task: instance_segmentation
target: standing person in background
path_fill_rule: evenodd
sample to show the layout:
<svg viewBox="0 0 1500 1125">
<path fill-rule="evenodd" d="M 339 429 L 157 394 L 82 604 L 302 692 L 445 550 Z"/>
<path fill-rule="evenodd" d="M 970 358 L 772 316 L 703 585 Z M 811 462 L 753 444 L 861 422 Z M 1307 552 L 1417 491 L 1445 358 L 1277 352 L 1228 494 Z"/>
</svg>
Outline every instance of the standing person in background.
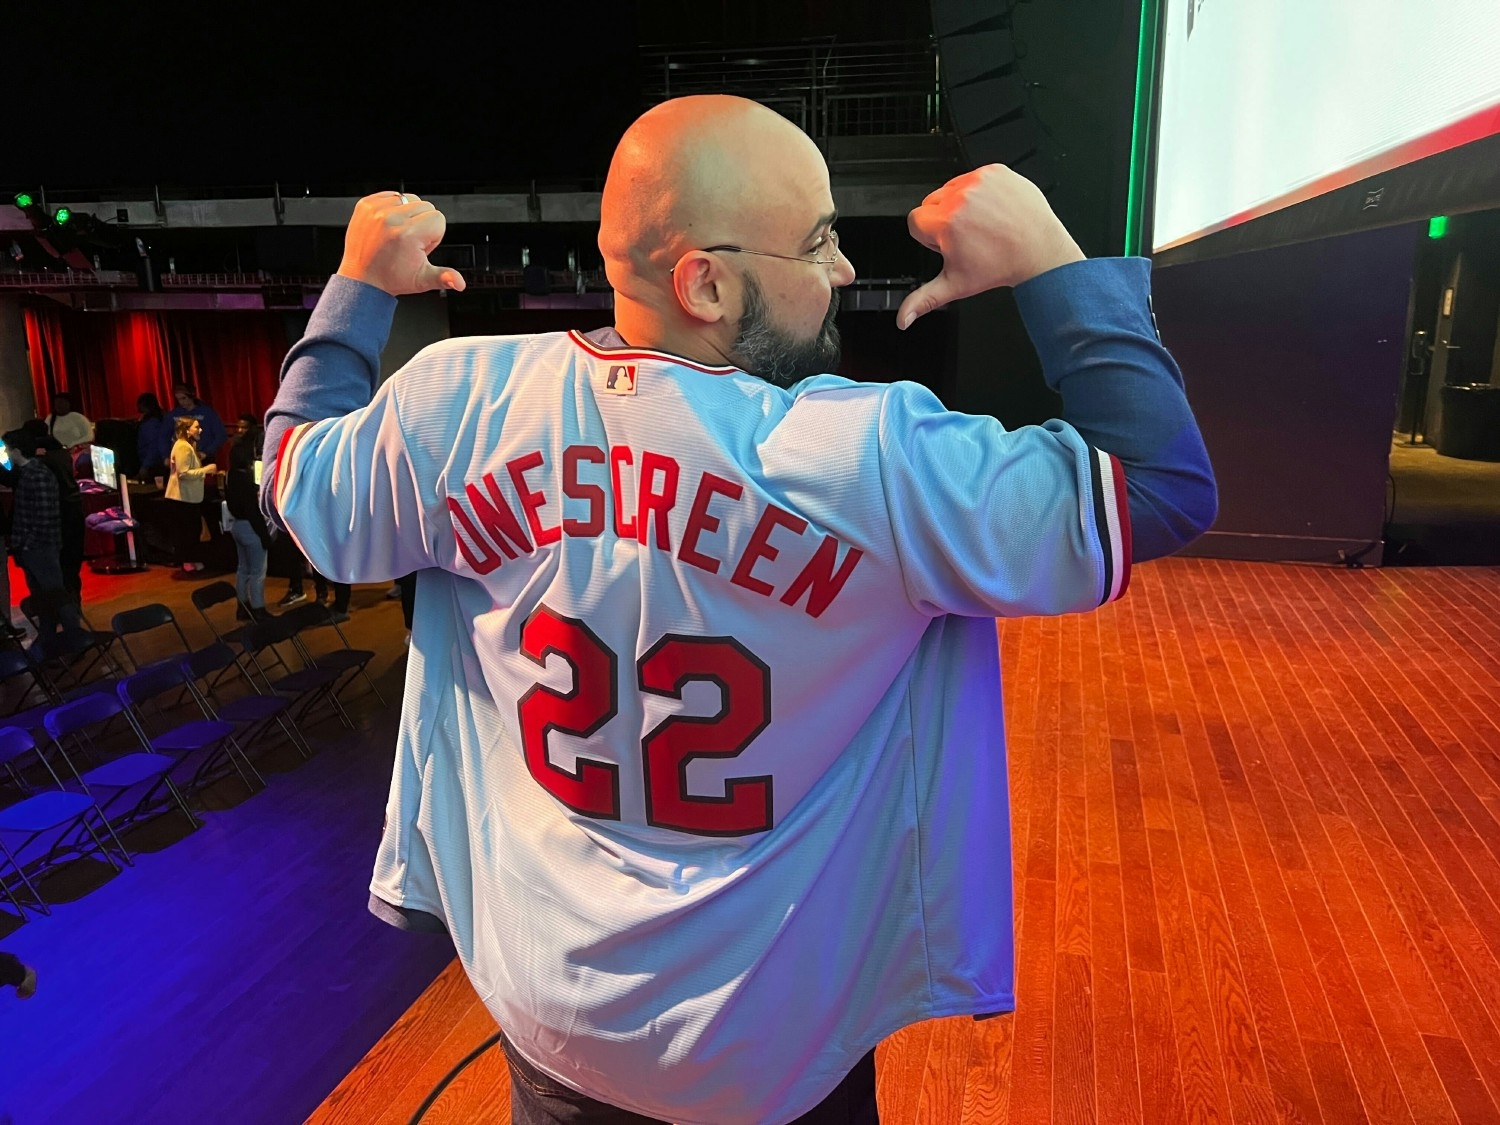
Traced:
<svg viewBox="0 0 1500 1125">
<path fill-rule="evenodd" d="M 35 437 L 32 431 L 17 429 L 5 434 L 2 440 L 15 471 L 13 478 L 14 497 L 11 534 L 12 549 L 25 575 L 28 587 L 36 602 L 40 633 L 38 640 L 51 639 L 61 623 L 65 634 L 82 634 L 82 625 L 78 607 L 65 587 L 59 563 L 61 545 L 59 488 L 55 474 L 43 461 L 34 457 Z"/>
<path fill-rule="evenodd" d="M 24 424 L 22 428 L 33 439 L 35 456 L 44 462 L 57 479 L 60 505 L 60 567 L 64 588 L 81 608 L 82 588 L 81 574 L 84 553 L 85 523 L 82 495 L 78 485 L 72 453 L 48 433 L 42 420 L 34 419 Z"/>
<path fill-rule="evenodd" d="M 259 504 L 259 488 L 255 472 L 256 463 L 260 456 L 262 433 L 257 415 L 245 413 L 239 416 L 230 447 L 226 488 L 226 501 L 233 523 L 231 532 L 236 545 L 237 557 L 236 588 L 241 607 L 237 614 L 243 619 L 257 619 L 265 615 L 264 587 L 270 538 Z"/>
<path fill-rule="evenodd" d="M 324 603 L 331 587 L 333 596 L 328 606 L 335 621 L 341 623 L 348 621 L 350 616 L 349 609 L 352 588 L 351 584 L 331 580 L 319 572 L 309 564 L 308 568 L 311 574 L 314 587 L 314 600 L 320 604 Z"/>
<path fill-rule="evenodd" d="M 274 562 L 274 574 L 288 579 L 288 587 L 284 595 L 276 604 L 278 609 L 285 609 L 305 601 L 304 573 L 307 568 L 305 558 L 289 535 L 273 537 L 271 554 Z"/>
<path fill-rule="evenodd" d="M 52 397 L 52 412 L 44 421 L 45 431 L 71 453 L 92 443 L 94 439 L 94 428 L 90 419 L 73 409 L 72 397 L 66 392 L 59 392 Z"/>
<path fill-rule="evenodd" d="M 228 437 L 225 427 L 218 414 L 210 405 L 198 398 L 193 388 L 186 383 L 178 382 L 174 386 L 175 407 L 167 415 L 174 423 L 184 418 L 194 418 L 201 424 L 201 436 L 197 446 L 203 456 L 216 458 Z"/>
<path fill-rule="evenodd" d="M 0 620 L 0 635 L 18 641 L 26 636 L 25 630 L 13 625 L 11 613 L 11 591 L 8 560 L 6 556 L 11 530 L 11 516 L 9 511 L 0 505 L 0 607 L 3 611 L 3 616 Z M 15 470 L 7 464 L 0 467 L 0 485 L 13 490 L 15 486 Z"/>
<path fill-rule="evenodd" d="M 138 479 L 149 480 L 157 476 L 165 478 L 174 437 L 174 421 L 165 414 L 157 397 L 151 393 L 145 393 L 138 396 L 137 407 L 139 418 L 137 434 Z"/>
<path fill-rule="evenodd" d="M 395 587 L 399 592 L 405 628 L 405 643 L 410 645 L 414 614 L 414 607 L 417 578 L 417 573 L 413 572 L 398 578 Z"/>
<path fill-rule="evenodd" d="M 178 557 L 184 572 L 203 571 L 200 543 L 203 521 L 204 478 L 218 470 L 215 463 L 201 464 L 197 446 L 203 429 L 197 417 L 182 417 L 175 422 L 175 439 L 170 458 L 170 472 L 166 485 L 166 499 L 178 502 L 179 508 L 175 522 L 178 527 Z"/>
</svg>

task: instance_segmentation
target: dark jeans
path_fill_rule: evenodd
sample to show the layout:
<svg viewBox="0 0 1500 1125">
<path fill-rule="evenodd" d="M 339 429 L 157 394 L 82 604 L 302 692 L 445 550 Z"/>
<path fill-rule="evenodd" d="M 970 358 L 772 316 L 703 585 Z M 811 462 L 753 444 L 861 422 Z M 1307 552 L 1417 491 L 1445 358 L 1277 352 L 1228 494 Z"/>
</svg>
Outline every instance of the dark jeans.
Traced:
<svg viewBox="0 0 1500 1125">
<path fill-rule="evenodd" d="M 334 612 L 347 612 L 352 592 L 352 585 L 332 581 L 313 570 L 312 575 L 315 600 L 322 601 L 325 597 L 330 585 L 333 590 L 333 597 L 330 607 Z"/>
<path fill-rule="evenodd" d="M 502 1035 L 501 1044 L 510 1070 L 512 1125 L 667 1125 L 657 1120 L 612 1107 L 562 1085 L 527 1062 Z M 812 1110 L 796 1119 L 793 1125 L 878 1125 L 874 1054 L 871 1050 L 849 1073 L 827 1098 Z"/>
<path fill-rule="evenodd" d="M 26 969 L 23 963 L 14 955 L 7 952 L 0 951 L 0 986 L 18 987 L 26 980 Z"/>
<path fill-rule="evenodd" d="M 6 555 L 6 545 L 3 538 L 0 538 L 0 603 L 4 616 L 0 620 L 0 631 L 11 624 L 11 591 L 9 567 Z"/>
<path fill-rule="evenodd" d="M 62 511 L 60 561 L 60 569 L 63 586 L 75 602 L 81 605 L 82 586 L 81 573 L 84 557 L 85 525 L 81 503 L 75 504 L 64 503 Z"/>
<path fill-rule="evenodd" d="M 55 633 L 60 623 L 67 632 L 82 631 L 82 623 L 78 605 L 72 602 L 72 594 L 65 589 L 58 548 L 34 547 L 16 551 L 16 558 L 26 577 L 27 584 L 36 601 L 41 635 L 46 636 Z"/>
<path fill-rule="evenodd" d="M 201 540 L 203 529 L 203 504 L 169 499 L 166 503 L 173 525 L 173 546 L 177 564 L 189 562 L 197 563 L 202 561 L 204 552 Z"/>
<path fill-rule="evenodd" d="M 412 626 L 417 577 L 415 572 L 396 579 L 401 591 L 401 605 L 406 630 L 410 633 Z"/>
</svg>

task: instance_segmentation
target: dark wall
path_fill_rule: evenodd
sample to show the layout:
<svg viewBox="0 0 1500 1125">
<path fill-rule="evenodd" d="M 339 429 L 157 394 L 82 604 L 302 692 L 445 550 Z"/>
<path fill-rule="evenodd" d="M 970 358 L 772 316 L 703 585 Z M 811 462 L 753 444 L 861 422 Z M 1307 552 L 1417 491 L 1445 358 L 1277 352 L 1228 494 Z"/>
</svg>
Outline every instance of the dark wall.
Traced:
<svg viewBox="0 0 1500 1125">
<path fill-rule="evenodd" d="M 1029 84 L 1030 110 L 1041 131 L 1041 146 L 1055 180 L 1050 199 L 1055 210 L 1089 257 L 1121 253 L 1125 237 L 1140 11 L 1139 0 L 1070 0 L 1066 3 L 1021 3 L 1013 8 L 1013 26 L 1021 76 Z"/>
<path fill-rule="evenodd" d="M 1497 320 L 1500 316 L 1500 210 L 1454 217 L 1450 229 L 1450 238 L 1463 256 L 1462 274 L 1456 295 L 1452 341 L 1457 350 L 1449 362 L 1448 381 L 1456 383 L 1491 383 L 1496 373 L 1492 372 L 1496 342 Z"/>
<path fill-rule="evenodd" d="M 636 19 L 641 42 L 653 44 L 786 42 L 808 37 L 836 36 L 846 41 L 921 38 L 931 31 L 927 5 L 917 0 L 863 0 L 858 4 L 839 0 L 757 0 L 753 3 L 710 0 L 652 0 L 637 5 Z"/>
<path fill-rule="evenodd" d="M 1163 338 L 1179 362 L 1220 483 L 1220 514 L 1216 527 L 1190 550 L 1203 556 L 1330 561 L 1378 540 L 1382 533 L 1391 436 L 1404 357 L 1409 291 L 1420 230 L 1403 226 L 1162 269 L 1155 272 L 1154 303 Z"/>
</svg>

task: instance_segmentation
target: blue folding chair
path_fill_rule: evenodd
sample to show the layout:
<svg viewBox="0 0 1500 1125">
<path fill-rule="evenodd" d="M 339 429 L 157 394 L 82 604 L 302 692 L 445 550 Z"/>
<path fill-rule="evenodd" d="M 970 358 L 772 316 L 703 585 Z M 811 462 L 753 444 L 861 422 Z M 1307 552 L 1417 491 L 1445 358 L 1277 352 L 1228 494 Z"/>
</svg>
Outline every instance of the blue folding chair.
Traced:
<svg viewBox="0 0 1500 1125">
<path fill-rule="evenodd" d="M 202 824 L 170 776 L 179 759 L 169 754 L 152 751 L 128 752 L 81 773 L 68 751 L 65 740 L 103 730 L 113 719 L 124 714 L 127 707 L 116 694 L 92 694 L 52 709 L 44 716 L 44 725 L 59 755 L 74 777 L 91 796 L 97 790 L 108 795 L 98 803 L 111 827 L 132 823 L 158 811 L 156 797 L 163 789 L 195 829 Z M 133 794 L 138 794 L 124 817 L 110 817 L 110 808 Z"/>
<path fill-rule="evenodd" d="M 184 678 L 206 717 L 235 724 L 236 740 L 246 750 L 268 732 L 271 724 L 276 723 L 303 758 L 310 758 L 314 752 L 291 715 L 292 700 L 285 696 L 256 693 L 252 683 L 250 693 L 223 702 L 217 695 L 224 676 L 236 671 L 243 675 L 234 653 L 226 643 L 215 643 L 184 656 L 180 662 Z"/>
<path fill-rule="evenodd" d="M 22 612 L 39 631 L 29 651 L 37 662 L 47 667 L 55 685 L 79 687 L 87 683 L 96 669 L 107 676 L 120 670 L 113 659 L 112 650 L 118 640 L 114 633 L 95 630 L 81 609 L 77 609 L 82 628 L 71 633 L 44 633 L 41 624 L 44 610 L 70 600 L 71 596 L 63 591 L 47 591 L 24 597 L 19 604 Z"/>
<path fill-rule="evenodd" d="M 4 876 L 7 868 L 15 874 L 34 903 L 32 908 L 43 914 L 52 913 L 34 882 L 61 863 L 95 854 L 105 859 L 119 873 L 120 867 L 90 821 L 96 818 L 113 841 L 118 854 L 128 866 L 134 863 L 91 794 L 65 791 L 57 774 L 28 731 L 5 726 L 0 729 L 0 761 L 19 777 L 18 764 L 29 754 L 35 754 L 58 788 L 33 793 L 0 810 L 0 887 L 23 919 L 26 909 Z M 50 839 L 40 856 L 28 861 L 25 854 Z"/>
<path fill-rule="evenodd" d="M 385 701 L 366 669 L 376 654 L 373 650 L 353 649 L 328 606 L 316 603 L 305 603 L 280 614 L 279 621 L 291 631 L 289 639 L 306 667 L 316 667 L 335 671 L 340 677 L 333 690 L 335 695 L 341 695 L 344 689 L 358 676 L 362 676 L 379 703 L 384 708 Z M 304 635 L 316 628 L 330 627 L 339 639 L 340 647 L 316 653 L 303 641 Z"/>
<path fill-rule="evenodd" d="M 115 614 L 111 620 L 111 628 L 134 669 L 139 670 L 147 666 L 180 659 L 181 654 L 191 650 L 191 645 L 171 609 L 162 603 L 151 603 Z M 142 636 L 169 627 L 175 634 L 177 644 L 172 651 L 160 657 L 142 662 L 141 654 L 131 648 L 128 638 L 135 637 L 139 646 Z"/>
<path fill-rule="evenodd" d="M 172 691 L 189 693 L 181 664 L 174 661 L 150 666 L 121 679 L 117 688 L 119 699 L 126 706 L 125 714 L 145 747 L 154 752 L 171 755 L 181 760 L 196 758 L 201 760 L 188 785 L 189 792 L 195 791 L 212 780 L 215 768 L 224 760 L 236 771 L 252 793 L 265 785 L 264 780 L 235 741 L 235 728 L 231 723 L 215 719 L 189 720 L 153 736 L 149 729 L 144 709 L 146 703 Z"/>
<path fill-rule="evenodd" d="M 321 701 L 328 703 L 337 718 L 350 730 L 354 725 L 335 694 L 342 674 L 330 668 L 306 667 L 271 679 L 267 668 L 260 663 L 261 653 L 269 652 L 284 665 L 275 645 L 290 641 L 296 630 L 280 617 L 274 617 L 244 626 L 241 644 L 250 664 L 246 671 L 247 676 L 260 692 L 285 696 L 292 700 L 291 717 L 300 724 L 310 710 Z"/>
</svg>

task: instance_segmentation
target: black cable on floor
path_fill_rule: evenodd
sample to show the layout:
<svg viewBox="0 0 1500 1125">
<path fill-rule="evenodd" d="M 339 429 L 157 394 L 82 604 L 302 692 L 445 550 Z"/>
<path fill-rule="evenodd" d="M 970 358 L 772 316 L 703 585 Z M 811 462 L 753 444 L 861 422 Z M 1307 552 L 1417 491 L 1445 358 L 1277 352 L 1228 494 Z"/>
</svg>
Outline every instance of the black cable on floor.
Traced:
<svg viewBox="0 0 1500 1125">
<path fill-rule="evenodd" d="M 432 1090 L 410 1119 L 408 1125 L 418 1125 L 431 1107 L 456 1077 L 487 1050 L 499 1043 L 502 1034 L 498 1031 L 475 1048 L 454 1066 Z"/>
</svg>

